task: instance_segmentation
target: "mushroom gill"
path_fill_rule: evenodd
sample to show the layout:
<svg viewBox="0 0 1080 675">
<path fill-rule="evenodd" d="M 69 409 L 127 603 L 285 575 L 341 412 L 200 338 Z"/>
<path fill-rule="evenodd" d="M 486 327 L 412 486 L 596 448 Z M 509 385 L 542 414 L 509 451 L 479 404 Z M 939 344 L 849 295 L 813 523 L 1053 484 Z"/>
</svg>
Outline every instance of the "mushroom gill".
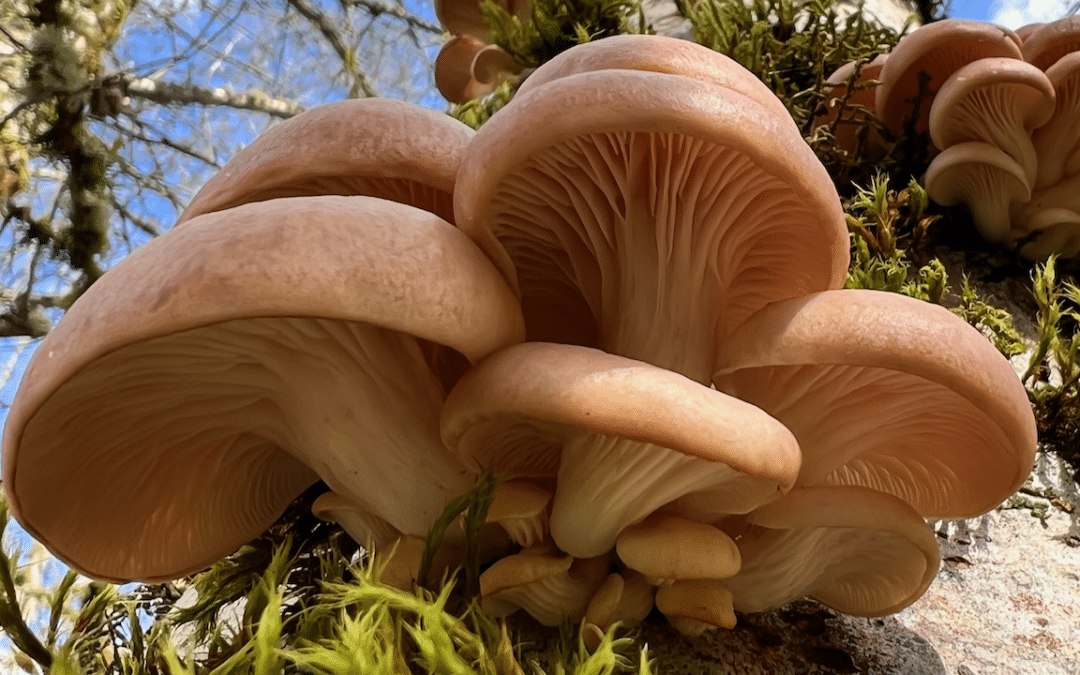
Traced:
<svg viewBox="0 0 1080 675">
<path fill-rule="evenodd" d="M 8 418 L 3 441 L 4 487 L 14 510 L 28 530 L 70 565 L 95 577 L 114 580 L 175 578 L 206 566 L 262 532 L 297 494 L 320 477 L 338 494 L 403 534 L 423 536 L 449 500 L 468 489 L 473 474 L 441 446 L 438 423 L 444 392 L 421 347 L 421 340 L 447 345 L 474 359 L 521 338 L 521 318 L 511 292 L 480 252 L 455 227 L 420 209 L 368 197 L 300 197 L 256 203 L 199 217 L 157 239 L 109 271 L 72 308 L 35 354 Z"/>
</svg>

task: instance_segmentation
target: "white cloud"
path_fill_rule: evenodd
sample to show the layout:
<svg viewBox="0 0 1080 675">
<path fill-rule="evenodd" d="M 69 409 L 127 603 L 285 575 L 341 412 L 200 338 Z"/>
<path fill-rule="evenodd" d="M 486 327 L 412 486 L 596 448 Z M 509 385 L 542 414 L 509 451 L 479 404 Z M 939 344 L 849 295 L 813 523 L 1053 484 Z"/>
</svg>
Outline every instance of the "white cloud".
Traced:
<svg viewBox="0 0 1080 675">
<path fill-rule="evenodd" d="M 989 21 L 1012 29 L 1016 29 L 1030 23 L 1053 21 L 1064 16 L 1073 0 L 995 0 L 990 12 Z"/>
</svg>

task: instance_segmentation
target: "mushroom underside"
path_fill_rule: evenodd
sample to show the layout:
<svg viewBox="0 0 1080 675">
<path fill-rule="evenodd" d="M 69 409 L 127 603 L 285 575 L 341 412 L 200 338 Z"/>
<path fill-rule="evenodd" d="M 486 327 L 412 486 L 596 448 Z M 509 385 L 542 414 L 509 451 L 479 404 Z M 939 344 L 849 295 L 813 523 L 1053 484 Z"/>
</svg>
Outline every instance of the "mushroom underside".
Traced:
<svg viewBox="0 0 1080 675">
<path fill-rule="evenodd" d="M 467 489 L 472 475 L 442 449 L 437 430 L 443 393 L 414 337 L 364 324 L 308 318 L 265 318 L 228 321 L 130 345 L 96 360 L 68 380 L 39 408 L 24 430 L 21 443 L 36 450 L 19 456 L 12 488 L 27 525 L 62 558 L 95 577 L 121 580 L 174 578 L 206 566 L 262 532 L 304 488 L 322 477 L 335 492 L 408 534 L 424 535 L 449 499 Z M 64 497 L 59 500 L 53 485 L 64 485 Z"/>
</svg>

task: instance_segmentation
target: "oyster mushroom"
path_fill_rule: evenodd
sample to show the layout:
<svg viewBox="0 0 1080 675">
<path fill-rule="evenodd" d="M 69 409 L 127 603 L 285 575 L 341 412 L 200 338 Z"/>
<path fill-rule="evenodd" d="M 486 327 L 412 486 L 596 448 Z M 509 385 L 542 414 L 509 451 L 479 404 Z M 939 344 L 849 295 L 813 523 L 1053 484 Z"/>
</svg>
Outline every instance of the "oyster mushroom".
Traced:
<svg viewBox="0 0 1080 675">
<path fill-rule="evenodd" d="M 730 88 L 675 74 L 608 69 L 567 75 L 520 93 L 479 131 L 467 150 L 455 193 L 456 223 L 482 247 L 521 296 L 529 340 L 586 345 L 673 370 L 702 383 L 708 382 L 715 345 L 742 320 L 770 301 L 841 286 L 848 259 L 848 237 L 836 191 L 824 169 L 788 119 Z M 717 60 L 717 69 L 732 68 L 727 60 Z M 531 77 L 544 78 L 545 65 Z"/>
<path fill-rule="evenodd" d="M 559 554 L 544 545 L 499 559 L 480 576 L 481 608 L 493 618 L 502 618 L 522 608 L 542 625 L 555 626 L 568 620 L 577 621 L 584 617 L 589 602 L 608 575 L 610 561 L 607 555 L 576 560 L 571 556 Z"/>
<path fill-rule="evenodd" d="M 263 531 L 303 489 L 321 477 L 332 490 L 404 535 L 423 536 L 449 500 L 469 488 L 474 476 L 439 441 L 438 421 L 444 393 L 424 354 L 423 341 L 446 345 L 474 360 L 522 338 L 521 316 L 510 290 L 476 247 L 452 225 L 417 208 L 366 197 L 302 197 L 261 202 L 201 216 L 155 240 L 105 274 L 69 311 L 34 354 L 8 416 L 3 441 L 3 484 L 13 510 L 27 530 L 75 569 L 105 580 L 165 580 L 200 570 Z"/>
<path fill-rule="evenodd" d="M 450 38 L 443 46 L 436 59 L 434 69 L 436 86 L 445 99 L 452 103 L 461 103 L 484 96 L 494 91 L 502 82 L 511 80 L 524 69 L 512 56 L 497 46 L 488 44 L 470 35 L 459 35 Z"/>
<path fill-rule="evenodd" d="M 384 99 L 363 99 L 342 101 L 313 108 L 271 128 L 238 153 L 202 187 L 180 217 L 178 224 L 200 215 L 258 201 L 284 197 L 323 195 L 368 195 L 421 207 L 453 223 L 452 195 L 462 152 L 472 137 L 473 130 L 449 116 L 408 103 Z"/>
<path fill-rule="evenodd" d="M 670 371 L 584 347 L 542 343 L 527 343 L 498 351 L 471 369 L 450 392 L 443 410 L 442 433 L 445 444 L 470 467 L 484 468 L 503 478 L 558 479 L 550 517 L 550 533 L 557 547 L 580 559 L 610 552 L 623 529 L 682 496 L 697 495 L 701 500 L 682 506 L 677 515 L 709 523 L 728 514 L 747 512 L 785 492 L 799 469 L 799 449 L 789 431 L 761 410 Z"/>
<path fill-rule="evenodd" d="M 1033 65 L 1045 71 L 1063 56 L 1071 52 L 1080 51 L 1080 17 L 1075 15 L 1062 18 L 1056 21 L 1040 25 L 1031 31 L 1024 40 L 1022 50 L 1022 58 Z"/>
<path fill-rule="evenodd" d="M 944 308 L 898 294 L 861 290 L 841 290 L 775 303 L 750 318 L 725 342 L 714 379 L 716 387 L 762 408 L 787 426 L 799 441 L 804 462 L 796 486 L 851 485 L 868 487 L 903 499 L 924 517 L 968 518 L 987 512 L 1020 487 L 1031 471 L 1036 447 L 1036 428 L 1027 395 L 1009 363 L 980 332 Z"/>
<path fill-rule="evenodd" d="M 946 148 L 930 163 L 924 181 L 928 196 L 938 204 L 948 206 L 964 203 L 969 209 L 976 228 L 985 240 L 992 243 L 1005 243 L 1015 238 L 1010 212 L 1013 204 L 1024 203 L 1032 199 L 1031 187 L 1023 167 L 1005 152 L 993 144 L 981 142 L 964 142 Z"/>
<path fill-rule="evenodd" d="M 1020 39 L 1013 31 L 992 24 L 964 19 L 947 19 L 924 25 L 902 38 L 893 49 L 880 75 L 881 84 L 876 91 L 876 110 L 887 128 L 898 135 L 904 130 L 905 120 L 910 120 L 914 132 L 925 132 L 928 128 L 931 102 L 944 82 L 961 67 L 980 59 L 991 57 L 1007 57 L 1021 60 Z"/>
<path fill-rule="evenodd" d="M 1066 176 L 1080 172 L 1080 126 L 1077 122 L 1080 117 L 1080 50 L 1062 57 L 1046 70 L 1046 75 L 1056 91 L 1056 105 L 1052 115 L 1047 122 L 1032 132 L 1032 143 L 1038 159 L 1037 176 L 1033 186 L 1038 190 L 1049 188 L 1063 180 Z"/>
<path fill-rule="evenodd" d="M 742 612 L 759 612 L 807 595 L 839 611 L 859 616 L 882 616 L 899 611 L 919 598 L 933 580 L 940 562 L 935 534 L 918 513 L 901 499 L 870 489 L 852 486 L 798 488 L 749 515 L 737 539 L 744 563 L 739 573 L 722 583 L 731 592 L 733 608 Z"/>
<path fill-rule="evenodd" d="M 945 149 L 957 144 L 973 141 L 985 142 L 997 146 L 1020 164 L 1028 184 L 1034 184 L 1038 168 L 1035 148 L 1032 142 L 1032 130 L 1047 123 L 1054 113 L 1055 99 L 1054 85 L 1042 71 L 1032 65 L 1016 59 L 997 57 L 980 59 L 960 68 L 944 82 L 930 109 L 929 128 L 932 140 L 939 149 Z"/>
</svg>

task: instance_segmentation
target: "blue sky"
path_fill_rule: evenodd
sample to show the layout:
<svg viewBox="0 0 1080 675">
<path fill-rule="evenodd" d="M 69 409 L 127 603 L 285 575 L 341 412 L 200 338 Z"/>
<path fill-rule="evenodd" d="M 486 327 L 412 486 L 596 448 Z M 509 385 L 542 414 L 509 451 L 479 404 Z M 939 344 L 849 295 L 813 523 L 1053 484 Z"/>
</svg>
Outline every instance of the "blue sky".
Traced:
<svg viewBox="0 0 1080 675">
<path fill-rule="evenodd" d="M 1051 21 L 1064 15 L 1071 0 L 952 0 L 950 15 L 955 18 L 967 18 L 994 22 L 1013 30 L 1029 23 Z"/>
</svg>

